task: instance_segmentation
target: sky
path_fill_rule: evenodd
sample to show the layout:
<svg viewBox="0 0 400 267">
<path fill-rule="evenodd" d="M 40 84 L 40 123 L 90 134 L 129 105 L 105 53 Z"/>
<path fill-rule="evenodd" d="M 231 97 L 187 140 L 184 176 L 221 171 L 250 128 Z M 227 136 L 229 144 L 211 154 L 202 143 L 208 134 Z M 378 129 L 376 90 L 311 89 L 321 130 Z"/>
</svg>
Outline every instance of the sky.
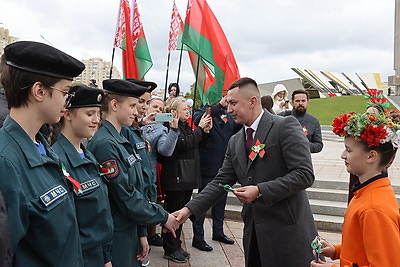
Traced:
<svg viewBox="0 0 400 267">
<path fill-rule="evenodd" d="M 290 67 L 337 72 L 372 72 L 381 74 L 382 81 L 387 81 L 387 76 L 393 75 L 394 9 L 395 1 L 369 0 L 246 0 L 207 0 L 225 33 L 235 56 L 241 77 L 252 77 L 259 84 L 294 78 L 299 78 Z M 46 0 L 0 0 L 0 26 L 9 29 L 11 35 L 22 40 L 30 40 L 48 43 L 80 60 L 95 57 L 100 57 L 110 62 L 120 0 L 66 0 L 62 1 Z M 168 38 L 173 0 L 137 0 L 140 14 L 153 62 L 153 68 L 146 74 L 145 79 L 154 81 L 163 89 L 166 79 Z M 188 91 L 195 78 L 189 63 L 187 53 L 184 52 L 180 77 L 181 90 Z M 168 82 L 176 82 L 180 51 L 172 51 Z M 176 4 L 183 21 L 185 17 L 187 0 L 176 0 Z M 120 49 L 116 49 L 114 64 L 122 73 Z"/>
</svg>

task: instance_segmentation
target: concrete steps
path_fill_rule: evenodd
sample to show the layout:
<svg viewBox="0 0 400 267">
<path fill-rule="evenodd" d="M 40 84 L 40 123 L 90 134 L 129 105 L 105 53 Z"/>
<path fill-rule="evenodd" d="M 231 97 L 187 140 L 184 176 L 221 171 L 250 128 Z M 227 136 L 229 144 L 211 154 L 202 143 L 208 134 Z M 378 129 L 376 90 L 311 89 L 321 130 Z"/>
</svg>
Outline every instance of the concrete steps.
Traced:
<svg viewBox="0 0 400 267">
<path fill-rule="evenodd" d="M 314 185 L 306 190 L 306 191 L 317 228 L 324 231 L 329 231 L 340 232 L 342 228 L 344 216 L 347 206 L 348 182 L 337 181 L 315 180 Z M 230 191 L 228 194 L 227 203 L 225 211 L 225 218 L 233 220 L 241 220 L 241 214 L 242 205 L 239 201 Z M 393 186 L 399 203 L 400 205 L 400 186 Z M 197 190 L 195 190 L 193 196 L 197 195 Z M 209 211 L 206 215 L 210 215 Z"/>
</svg>

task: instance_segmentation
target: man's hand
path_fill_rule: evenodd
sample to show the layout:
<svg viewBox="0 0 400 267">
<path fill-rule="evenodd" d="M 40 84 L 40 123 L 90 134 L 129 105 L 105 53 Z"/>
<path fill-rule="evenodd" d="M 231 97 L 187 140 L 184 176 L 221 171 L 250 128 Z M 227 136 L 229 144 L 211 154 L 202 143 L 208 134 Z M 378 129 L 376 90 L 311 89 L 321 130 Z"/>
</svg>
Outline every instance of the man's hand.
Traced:
<svg viewBox="0 0 400 267">
<path fill-rule="evenodd" d="M 144 236 L 139 238 L 140 242 L 141 249 L 138 255 L 136 256 L 138 261 L 143 261 L 148 255 L 150 248 L 147 240 L 147 236 Z"/>
<path fill-rule="evenodd" d="M 163 232 L 167 232 L 166 228 L 168 231 L 172 233 L 172 235 L 176 238 L 175 230 L 177 230 L 179 228 L 180 224 L 180 222 L 171 214 L 168 215 L 168 219 L 167 221 L 164 225 L 165 229 L 164 227 Z"/>
<path fill-rule="evenodd" d="M 179 210 L 172 213 L 172 214 L 180 224 L 184 223 L 192 214 L 191 210 L 189 208 L 185 207 L 183 207 L 183 208 Z"/>
<path fill-rule="evenodd" d="M 244 186 L 246 187 L 242 187 L 235 189 L 237 190 L 233 192 L 239 200 L 240 202 L 245 203 L 252 203 L 259 195 L 259 190 L 257 186 Z"/>
</svg>

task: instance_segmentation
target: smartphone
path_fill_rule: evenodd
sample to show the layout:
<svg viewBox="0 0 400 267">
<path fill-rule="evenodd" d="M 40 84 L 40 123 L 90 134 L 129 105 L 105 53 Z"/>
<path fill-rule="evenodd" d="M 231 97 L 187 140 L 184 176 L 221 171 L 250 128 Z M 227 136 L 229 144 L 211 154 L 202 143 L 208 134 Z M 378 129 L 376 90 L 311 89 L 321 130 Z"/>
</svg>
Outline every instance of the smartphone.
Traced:
<svg viewBox="0 0 400 267">
<path fill-rule="evenodd" d="M 212 116 L 212 107 L 206 107 L 206 109 L 205 113 L 208 115 Z"/>
<path fill-rule="evenodd" d="M 157 113 L 155 116 L 155 121 L 158 122 L 168 122 L 173 121 L 173 114 L 171 113 Z"/>
</svg>

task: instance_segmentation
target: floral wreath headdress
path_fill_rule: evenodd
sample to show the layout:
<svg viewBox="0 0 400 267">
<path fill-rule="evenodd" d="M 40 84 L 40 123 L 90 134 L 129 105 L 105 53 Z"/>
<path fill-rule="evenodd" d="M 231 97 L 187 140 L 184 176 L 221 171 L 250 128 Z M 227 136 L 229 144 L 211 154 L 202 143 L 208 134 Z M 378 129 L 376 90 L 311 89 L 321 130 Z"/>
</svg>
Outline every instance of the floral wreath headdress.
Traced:
<svg viewBox="0 0 400 267">
<path fill-rule="evenodd" d="M 367 89 L 367 93 L 365 96 L 365 98 L 369 101 L 365 104 L 367 108 L 371 106 L 378 105 L 383 109 L 381 110 L 389 109 L 390 107 L 390 105 L 388 101 L 381 93 L 378 89 Z"/>
<path fill-rule="evenodd" d="M 388 142 L 392 142 L 393 147 L 398 148 L 400 145 L 400 125 L 394 122 L 383 114 L 374 115 L 350 113 L 346 113 L 335 118 L 332 125 L 333 127 L 332 131 L 337 135 L 345 137 L 349 136 L 359 141 L 363 141 L 368 144 L 368 147 L 377 146 Z"/>
</svg>

